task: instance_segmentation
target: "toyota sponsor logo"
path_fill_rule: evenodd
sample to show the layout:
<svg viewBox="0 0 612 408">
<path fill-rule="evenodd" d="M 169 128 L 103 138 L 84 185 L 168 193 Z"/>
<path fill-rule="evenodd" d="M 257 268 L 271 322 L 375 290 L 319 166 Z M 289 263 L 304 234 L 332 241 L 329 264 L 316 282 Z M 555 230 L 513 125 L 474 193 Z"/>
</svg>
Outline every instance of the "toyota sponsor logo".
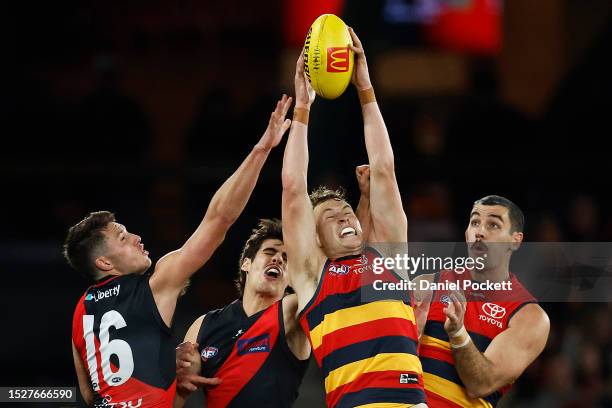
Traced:
<svg viewBox="0 0 612 408">
<path fill-rule="evenodd" d="M 483 312 L 488 316 L 495 319 L 502 319 L 506 314 L 506 309 L 503 307 L 499 305 L 492 303 L 483 303 L 482 308 Z"/>
</svg>

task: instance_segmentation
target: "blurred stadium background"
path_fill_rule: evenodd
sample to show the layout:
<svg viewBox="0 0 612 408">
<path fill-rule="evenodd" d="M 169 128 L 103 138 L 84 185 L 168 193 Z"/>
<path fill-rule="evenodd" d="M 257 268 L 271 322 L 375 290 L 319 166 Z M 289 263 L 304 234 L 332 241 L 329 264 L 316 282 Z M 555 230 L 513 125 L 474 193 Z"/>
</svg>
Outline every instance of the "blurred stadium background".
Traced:
<svg viewBox="0 0 612 408">
<path fill-rule="evenodd" d="M 610 123 L 612 4 L 609 0 L 445 0 L 155 1 L 93 1 L 15 2 L 5 7 L 5 72 L 0 104 L 3 144 L 0 163 L 4 216 L 0 247 L 2 326 L 0 385 L 76 385 L 70 346 L 72 308 L 88 283 L 65 265 L 59 253 L 66 229 L 92 210 L 111 209 L 130 230 L 141 235 L 154 260 L 181 244 L 198 224 L 214 191 L 235 169 L 264 130 L 275 100 L 282 92 L 292 94 L 293 66 L 308 26 L 320 13 L 335 12 L 354 28 L 364 43 L 377 95 L 390 132 L 412 240 L 461 241 L 471 203 L 487 193 L 508 196 L 525 210 L 528 241 L 611 241 L 610 160 L 606 139 L 612 135 Z M 519 380 L 503 407 L 612 407 L 612 305 L 599 303 L 544 304 L 553 322 L 548 348 Z M 241 246 L 258 217 L 280 216 L 282 146 L 272 153 L 249 205 L 209 264 L 194 278 L 188 294 L 180 301 L 174 324 L 177 341 L 196 316 L 234 300 L 233 282 Z M 366 162 L 359 105 L 351 87 L 338 101 L 316 100 L 311 116 L 310 184 L 346 185 L 353 202 L 358 199 L 353 167 Z M 314 370 L 305 380 L 297 407 L 322 406 L 322 392 Z"/>
</svg>

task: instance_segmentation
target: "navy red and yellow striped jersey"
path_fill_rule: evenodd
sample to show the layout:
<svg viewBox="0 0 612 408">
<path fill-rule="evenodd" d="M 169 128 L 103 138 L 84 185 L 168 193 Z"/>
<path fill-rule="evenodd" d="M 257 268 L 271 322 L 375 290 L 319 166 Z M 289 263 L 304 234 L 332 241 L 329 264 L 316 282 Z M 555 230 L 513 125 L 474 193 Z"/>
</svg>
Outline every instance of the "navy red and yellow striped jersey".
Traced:
<svg viewBox="0 0 612 408">
<path fill-rule="evenodd" d="M 399 280 L 393 272 L 385 269 L 381 275 L 373 274 L 373 259 L 380 256 L 373 248 L 366 248 L 363 254 L 326 261 L 317 289 L 313 297 L 300 314 L 300 323 L 310 340 L 315 358 L 322 371 L 325 383 L 327 406 L 332 407 L 405 407 L 425 401 L 421 367 L 417 354 L 417 339 L 418 335 L 411 297 L 406 291 L 380 292 L 373 290 L 373 282 L 378 279 L 388 282 Z"/>
<path fill-rule="evenodd" d="M 94 407 L 123 406 L 160 407 L 172 407 L 176 389 L 175 371 L 175 344 L 170 329 L 164 322 L 157 308 L 149 283 L 150 274 L 131 274 L 104 278 L 88 289 L 78 302 L 73 317 L 72 340 L 89 376 L 90 384 L 94 393 Z"/>
<path fill-rule="evenodd" d="M 206 406 L 210 408 L 254 407 L 289 408 L 298 396 L 298 389 L 307 368 L 308 360 L 300 360 L 290 351 L 285 334 L 282 300 L 251 316 L 246 315 L 241 301 L 237 300 L 223 308 L 206 313 L 197 337 L 202 364 L 201 374 L 206 377 L 218 377 L 223 380 L 221 384 L 205 388 Z"/>
<path fill-rule="evenodd" d="M 496 406 L 499 400 L 511 385 L 506 386 L 483 398 L 470 398 L 456 370 L 448 336 L 444 328 L 446 317 L 443 310 L 450 302 L 449 293 L 445 291 L 434 291 L 423 334 L 420 340 L 419 355 L 423 369 L 423 375 L 429 408 L 491 408 Z M 484 352 L 495 337 L 507 328 L 511 318 L 525 305 L 536 302 L 535 298 L 523 287 L 514 274 L 510 274 L 511 291 L 464 291 L 467 302 L 464 325 L 479 352 Z M 472 279 L 469 270 L 462 274 L 446 270 L 436 274 L 435 282 L 459 282 L 460 287 L 464 287 L 462 281 Z"/>
</svg>

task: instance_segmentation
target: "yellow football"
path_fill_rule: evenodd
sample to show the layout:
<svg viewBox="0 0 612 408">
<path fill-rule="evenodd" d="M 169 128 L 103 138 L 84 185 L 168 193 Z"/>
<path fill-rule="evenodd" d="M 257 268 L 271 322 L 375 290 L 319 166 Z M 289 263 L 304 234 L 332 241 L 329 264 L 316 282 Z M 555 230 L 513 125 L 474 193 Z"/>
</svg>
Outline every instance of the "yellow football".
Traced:
<svg viewBox="0 0 612 408">
<path fill-rule="evenodd" d="M 305 73 L 316 93 L 320 96 L 327 99 L 334 99 L 338 97 L 346 90 L 352 75 L 354 63 L 354 52 L 347 46 L 353 44 L 348 28 L 340 18 L 332 14 L 325 14 L 320 16 L 314 21 L 309 30 L 304 45 L 304 55 Z"/>
</svg>

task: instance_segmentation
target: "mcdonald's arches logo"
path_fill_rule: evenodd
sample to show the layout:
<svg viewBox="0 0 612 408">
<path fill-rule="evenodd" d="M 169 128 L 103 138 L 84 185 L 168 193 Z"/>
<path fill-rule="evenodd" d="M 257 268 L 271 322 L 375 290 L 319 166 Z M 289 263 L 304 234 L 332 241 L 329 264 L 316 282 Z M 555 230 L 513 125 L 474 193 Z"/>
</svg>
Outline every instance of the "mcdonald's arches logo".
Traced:
<svg viewBox="0 0 612 408">
<path fill-rule="evenodd" d="M 327 72 L 348 72 L 349 68 L 349 47 L 331 47 L 327 49 Z"/>
</svg>

